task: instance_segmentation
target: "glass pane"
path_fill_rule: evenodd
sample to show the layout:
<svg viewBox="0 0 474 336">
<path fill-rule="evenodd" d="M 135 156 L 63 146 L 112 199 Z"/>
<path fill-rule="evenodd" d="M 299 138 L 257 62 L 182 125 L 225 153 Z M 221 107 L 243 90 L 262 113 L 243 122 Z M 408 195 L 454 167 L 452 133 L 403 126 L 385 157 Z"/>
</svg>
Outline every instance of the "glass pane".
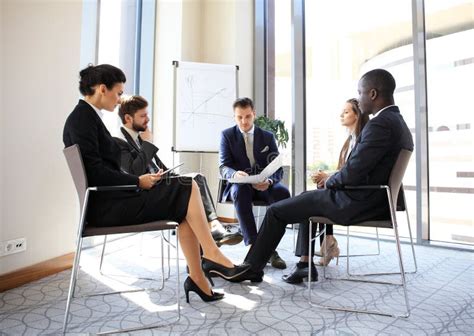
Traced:
<svg viewBox="0 0 474 336">
<path fill-rule="evenodd" d="M 107 63 L 121 68 L 124 72 L 127 79 L 124 92 L 128 94 L 134 93 L 134 70 L 135 48 L 136 14 L 136 4 L 134 0 L 101 0 L 100 5 L 98 51 L 98 64 Z M 116 110 L 114 113 L 105 113 L 102 120 L 112 135 L 115 136 L 119 135 L 119 129 L 122 124 Z"/>
<path fill-rule="evenodd" d="M 474 244 L 474 218 L 472 208 L 474 201 L 474 122 L 474 113 L 471 100 L 473 90 L 472 81 L 474 74 L 474 0 L 455 1 L 425 0 L 427 40 L 426 47 L 427 73 L 428 120 L 430 204 L 430 239 L 434 240 L 470 244 Z"/>
<path fill-rule="evenodd" d="M 291 143 L 292 107 L 291 66 L 292 68 L 291 37 L 291 0 L 280 0 L 275 2 L 275 118 L 284 121 L 289 133 L 289 140 L 285 148 L 279 148 L 280 152 L 285 156 L 283 160 L 285 173 L 285 179 L 290 177 L 289 168 L 291 165 L 291 153 L 292 148 Z"/>
<path fill-rule="evenodd" d="M 411 0 L 355 1 L 315 1 L 305 1 L 306 21 L 306 52 L 307 118 L 306 122 L 308 171 L 320 169 L 335 171 L 341 148 L 348 135 L 347 130 L 341 125 L 339 116 L 346 101 L 351 98 L 357 98 L 357 82 L 361 75 L 374 68 L 383 68 L 391 72 L 397 82 L 395 100 L 405 120 L 415 136 L 412 37 Z M 410 211 L 412 229 L 416 229 L 415 188 L 415 159 L 414 154 L 404 180 L 408 207 Z M 401 236 L 408 236 L 408 231 L 405 217 L 402 213 L 399 217 Z M 316 185 L 307 177 L 307 189 L 314 189 Z M 375 230 L 357 228 L 371 233 Z"/>
</svg>

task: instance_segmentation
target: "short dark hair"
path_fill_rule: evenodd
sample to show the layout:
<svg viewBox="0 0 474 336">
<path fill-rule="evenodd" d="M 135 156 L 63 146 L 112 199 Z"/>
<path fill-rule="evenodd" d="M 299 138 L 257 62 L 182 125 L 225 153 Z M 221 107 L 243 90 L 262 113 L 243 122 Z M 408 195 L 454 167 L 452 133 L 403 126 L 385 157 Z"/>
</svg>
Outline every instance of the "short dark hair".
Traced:
<svg viewBox="0 0 474 336">
<path fill-rule="evenodd" d="M 365 87 L 369 89 L 376 89 L 381 97 L 392 97 L 396 87 L 396 83 L 394 78 L 391 73 L 386 70 L 382 69 L 374 69 L 364 74 L 361 78 L 363 82 Z"/>
<path fill-rule="evenodd" d="M 80 74 L 79 89 L 81 94 L 85 96 L 92 95 L 96 92 L 94 88 L 97 85 L 104 84 L 110 91 L 114 86 L 115 84 L 122 83 L 126 83 L 126 77 L 122 70 L 114 66 L 107 64 L 103 64 L 95 66 L 90 63 L 87 67 L 80 71 L 79 76 Z"/>
<path fill-rule="evenodd" d="M 144 97 L 137 95 L 131 95 L 133 96 L 128 96 L 121 98 L 118 114 L 121 119 L 123 124 L 125 124 L 126 123 L 125 116 L 127 114 L 132 116 L 132 118 L 137 111 L 147 107 L 148 103 Z"/>
<path fill-rule="evenodd" d="M 252 110 L 254 110 L 254 105 L 253 101 L 250 98 L 246 97 L 242 97 L 244 98 L 239 98 L 234 101 L 233 105 L 233 109 L 238 108 L 236 107 L 244 108 L 251 107 Z"/>
</svg>

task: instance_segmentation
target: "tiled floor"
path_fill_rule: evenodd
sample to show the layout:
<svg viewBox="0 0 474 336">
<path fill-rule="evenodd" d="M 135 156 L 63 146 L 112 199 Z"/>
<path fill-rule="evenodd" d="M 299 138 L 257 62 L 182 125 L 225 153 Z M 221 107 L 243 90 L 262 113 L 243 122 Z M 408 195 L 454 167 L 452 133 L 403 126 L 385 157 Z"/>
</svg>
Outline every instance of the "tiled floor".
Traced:
<svg viewBox="0 0 474 336">
<path fill-rule="evenodd" d="M 333 311 L 309 306 L 306 285 L 290 285 L 283 282 L 280 276 L 286 272 L 267 267 L 264 282 L 256 286 L 249 283 L 235 284 L 216 279 L 216 290 L 225 292 L 224 300 L 205 304 L 194 293 L 190 294 L 191 303 L 187 304 L 181 287 L 181 318 L 176 325 L 131 333 L 137 335 L 315 335 L 467 335 L 474 332 L 473 284 L 474 276 L 474 253 L 430 247 L 416 246 L 419 272 L 407 276 L 409 301 L 412 309 L 411 316 L 407 319 Z M 172 273 L 164 290 L 158 292 L 103 296 L 75 299 L 71 307 L 72 318 L 69 327 L 70 334 L 87 334 L 112 329 L 152 324 L 163 319 L 167 322 L 176 315 L 176 276 Z M 0 294 L 0 335 L 35 335 L 60 334 L 70 275 L 70 270 Z M 121 277 L 104 277 L 97 274 L 99 249 L 88 249 L 83 254 L 77 293 L 125 287 L 142 283 L 131 275 L 154 276 L 160 265 L 158 239 L 149 233 L 144 239 L 143 254 L 139 256 L 139 235 L 109 243 L 104 271 Z M 314 293 L 334 303 L 354 304 L 371 309 L 377 308 L 398 311 L 403 307 L 403 292 L 397 287 L 328 280 L 313 285 Z M 382 243 L 382 257 L 361 257 L 350 259 L 354 270 L 396 270 L 398 265 L 393 244 Z M 292 266 L 296 260 L 292 252 L 292 235 L 289 229 L 279 248 L 280 255 Z M 239 263 L 247 252 L 243 244 L 235 246 L 224 246 L 223 251 Z M 356 251 L 375 251 L 375 241 L 363 239 L 351 239 Z M 329 275 L 344 274 L 347 259 L 341 258 L 338 267 L 333 262 L 328 269 Z M 403 249 L 408 271 L 413 268 L 408 247 L 404 244 Z M 181 286 L 186 276 L 182 259 L 180 269 Z M 340 245 L 344 245 L 344 238 L 338 237 Z M 144 285 L 154 284 L 145 280 Z M 395 281 L 399 277 L 388 277 Z"/>
</svg>

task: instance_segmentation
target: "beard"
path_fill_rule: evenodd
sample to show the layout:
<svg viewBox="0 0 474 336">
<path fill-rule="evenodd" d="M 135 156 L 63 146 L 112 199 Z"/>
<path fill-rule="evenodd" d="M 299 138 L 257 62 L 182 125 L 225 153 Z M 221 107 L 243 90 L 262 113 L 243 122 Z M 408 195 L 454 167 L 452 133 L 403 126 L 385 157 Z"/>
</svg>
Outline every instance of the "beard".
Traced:
<svg viewBox="0 0 474 336">
<path fill-rule="evenodd" d="M 141 132 L 145 131 L 147 126 L 145 124 L 145 126 L 138 124 L 134 122 L 132 123 L 132 127 L 135 131 L 140 132 Z"/>
</svg>

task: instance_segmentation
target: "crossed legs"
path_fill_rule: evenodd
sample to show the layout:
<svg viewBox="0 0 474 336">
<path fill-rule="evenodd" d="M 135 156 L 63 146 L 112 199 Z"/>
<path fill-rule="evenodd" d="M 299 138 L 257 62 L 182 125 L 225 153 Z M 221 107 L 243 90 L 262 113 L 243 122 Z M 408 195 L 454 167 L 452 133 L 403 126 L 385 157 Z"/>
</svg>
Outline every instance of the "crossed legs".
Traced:
<svg viewBox="0 0 474 336">
<path fill-rule="evenodd" d="M 227 267 L 233 267 L 233 263 L 225 256 L 222 253 L 217 246 L 211 235 L 205 214 L 198 186 L 194 180 L 192 183 L 192 189 L 188 205 L 187 214 L 182 223 L 178 226 L 179 238 L 181 246 L 189 268 L 190 276 L 197 285 L 206 293 L 210 296 L 211 289 L 209 284 L 206 279 L 201 267 L 201 257 L 199 248 L 201 245 L 203 252 L 203 257 Z"/>
</svg>

